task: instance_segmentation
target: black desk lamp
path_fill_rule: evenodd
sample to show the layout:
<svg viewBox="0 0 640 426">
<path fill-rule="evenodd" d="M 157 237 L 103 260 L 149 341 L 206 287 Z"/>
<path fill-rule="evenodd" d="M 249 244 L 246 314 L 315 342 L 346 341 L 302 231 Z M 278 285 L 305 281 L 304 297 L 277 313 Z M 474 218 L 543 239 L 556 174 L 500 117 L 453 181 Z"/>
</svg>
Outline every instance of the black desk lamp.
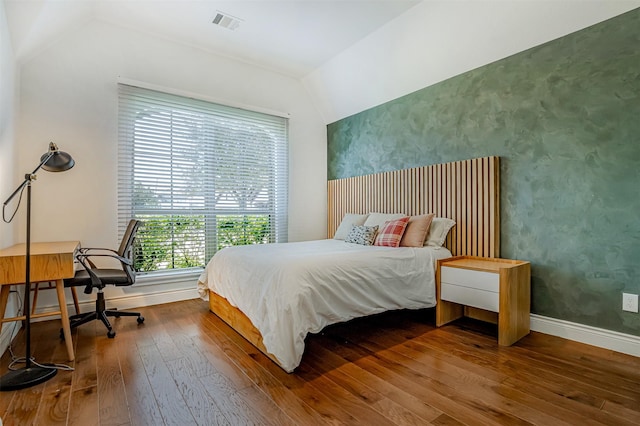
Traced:
<svg viewBox="0 0 640 426">
<path fill-rule="evenodd" d="M 36 172 L 41 168 L 47 171 L 56 172 L 65 171 L 73 167 L 75 163 L 71 156 L 65 152 L 60 151 L 55 144 L 51 142 L 47 153 L 41 156 L 40 163 L 30 174 L 26 174 L 23 182 L 3 204 L 3 219 L 6 223 L 10 223 L 15 215 L 15 211 L 9 220 L 4 219 L 4 210 L 6 206 L 18 193 L 22 194 L 23 189 L 27 186 L 27 214 L 26 237 L 25 306 L 26 354 L 25 367 L 15 370 L 11 370 L 0 378 L 0 391 L 10 391 L 30 387 L 48 380 L 57 374 L 57 369 L 33 365 L 31 359 L 30 336 L 30 255 L 31 211 L 31 182 L 36 179 Z"/>
</svg>

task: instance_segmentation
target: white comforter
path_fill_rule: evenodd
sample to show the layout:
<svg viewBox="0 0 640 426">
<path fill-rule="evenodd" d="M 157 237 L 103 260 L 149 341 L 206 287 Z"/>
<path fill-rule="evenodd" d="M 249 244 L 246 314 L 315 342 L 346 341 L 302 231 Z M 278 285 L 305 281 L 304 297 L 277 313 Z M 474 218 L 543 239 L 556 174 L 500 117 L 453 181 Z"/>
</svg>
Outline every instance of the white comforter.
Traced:
<svg viewBox="0 0 640 426">
<path fill-rule="evenodd" d="M 198 289 L 202 298 L 207 299 L 209 289 L 225 298 L 244 313 L 261 333 L 266 349 L 278 359 L 283 369 L 290 373 L 298 366 L 304 351 L 304 339 L 309 332 L 316 333 L 328 325 L 389 310 L 405 308 L 416 309 L 435 306 L 435 259 L 450 257 L 450 252 L 444 248 L 396 248 L 365 246 L 330 239 L 314 241 L 229 247 L 220 251 L 212 258 L 199 278 Z"/>
</svg>

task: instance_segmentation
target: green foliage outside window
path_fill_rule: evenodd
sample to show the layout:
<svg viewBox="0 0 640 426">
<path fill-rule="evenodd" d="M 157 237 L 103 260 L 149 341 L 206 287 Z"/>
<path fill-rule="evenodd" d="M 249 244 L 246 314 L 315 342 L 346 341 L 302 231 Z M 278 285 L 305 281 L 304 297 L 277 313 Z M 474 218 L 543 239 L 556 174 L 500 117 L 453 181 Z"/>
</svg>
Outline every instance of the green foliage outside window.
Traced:
<svg viewBox="0 0 640 426">
<path fill-rule="evenodd" d="M 207 226 L 204 215 L 138 215 L 137 218 L 143 221 L 143 226 L 138 232 L 135 244 L 135 269 L 140 272 L 199 267 L 204 267 L 208 259 L 207 255 L 205 230 Z M 261 244 L 269 242 L 270 233 L 269 215 L 215 215 L 214 223 L 210 224 L 215 230 L 212 246 L 218 251 L 225 247 L 236 245 Z"/>
<path fill-rule="evenodd" d="M 225 247 L 236 245 L 263 244 L 269 242 L 269 233 L 270 227 L 268 215 L 245 215 L 241 216 L 218 216 L 217 227 L 217 251 Z"/>
</svg>

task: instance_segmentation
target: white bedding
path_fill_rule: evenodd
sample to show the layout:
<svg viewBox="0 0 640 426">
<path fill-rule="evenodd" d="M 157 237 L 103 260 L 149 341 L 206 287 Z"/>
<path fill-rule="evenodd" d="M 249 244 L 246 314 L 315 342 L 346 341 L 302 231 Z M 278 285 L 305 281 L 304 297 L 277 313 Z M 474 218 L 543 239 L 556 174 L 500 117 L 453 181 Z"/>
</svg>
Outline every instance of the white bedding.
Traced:
<svg viewBox="0 0 640 426">
<path fill-rule="evenodd" d="M 445 248 L 395 248 L 357 245 L 339 240 L 328 239 L 304 242 L 229 247 L 220 251 L 212 258 L 199 278 L 198 288 L 201 298 L 208 299 L 208 288 L 223 297 L 232 305 L 240 309 L 261 333 L 266 349 L 278 359 L 283 369 L 291 373 L 299 364 L 304 351 L 304 339 L 309 332 L 315 333 L 331 324 L 395 309 L 417 309 L 435 306 L 435 259 L 450 257 L 450 252 Z"/>
</svg>

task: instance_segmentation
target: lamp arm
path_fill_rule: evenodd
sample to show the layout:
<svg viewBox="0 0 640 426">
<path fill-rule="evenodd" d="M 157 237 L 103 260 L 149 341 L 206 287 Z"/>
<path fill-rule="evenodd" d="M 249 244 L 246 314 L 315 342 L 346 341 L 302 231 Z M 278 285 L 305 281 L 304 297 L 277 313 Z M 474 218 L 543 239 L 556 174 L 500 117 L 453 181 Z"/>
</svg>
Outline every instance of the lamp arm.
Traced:
<svg viewBox="0 0 640 426">
<path fill-rule="evenodd" d="M 39 165 L 29 174 L 26 174 L 24 180 L 18 187 L 9 197 L 3 204 L 5 206 L 24 188 L 27 184 L 35 178 L 35 175 L 40 168 L 54 155 L 54 151 L 49 151 L 43 158 Z"/>
<path fill-rule="evenodd" d="M 46 163 L 54 155 L 55 151 L 49 150 L 43 157 L 39 165 L 35 168 L 31 174 L 31 175 L 35 175 L 38 170 Z M 27 175 L 25 175 L 25 179 L 27 179 Z"/>
<path fill-rule="evenodd" d="M 29 179 L 25 179 L 18 187 L 9 197 L 3 204 L 3 206 L 6 206 L 22 189 L 27 185 L 30 180 Z"/>
</svg>

